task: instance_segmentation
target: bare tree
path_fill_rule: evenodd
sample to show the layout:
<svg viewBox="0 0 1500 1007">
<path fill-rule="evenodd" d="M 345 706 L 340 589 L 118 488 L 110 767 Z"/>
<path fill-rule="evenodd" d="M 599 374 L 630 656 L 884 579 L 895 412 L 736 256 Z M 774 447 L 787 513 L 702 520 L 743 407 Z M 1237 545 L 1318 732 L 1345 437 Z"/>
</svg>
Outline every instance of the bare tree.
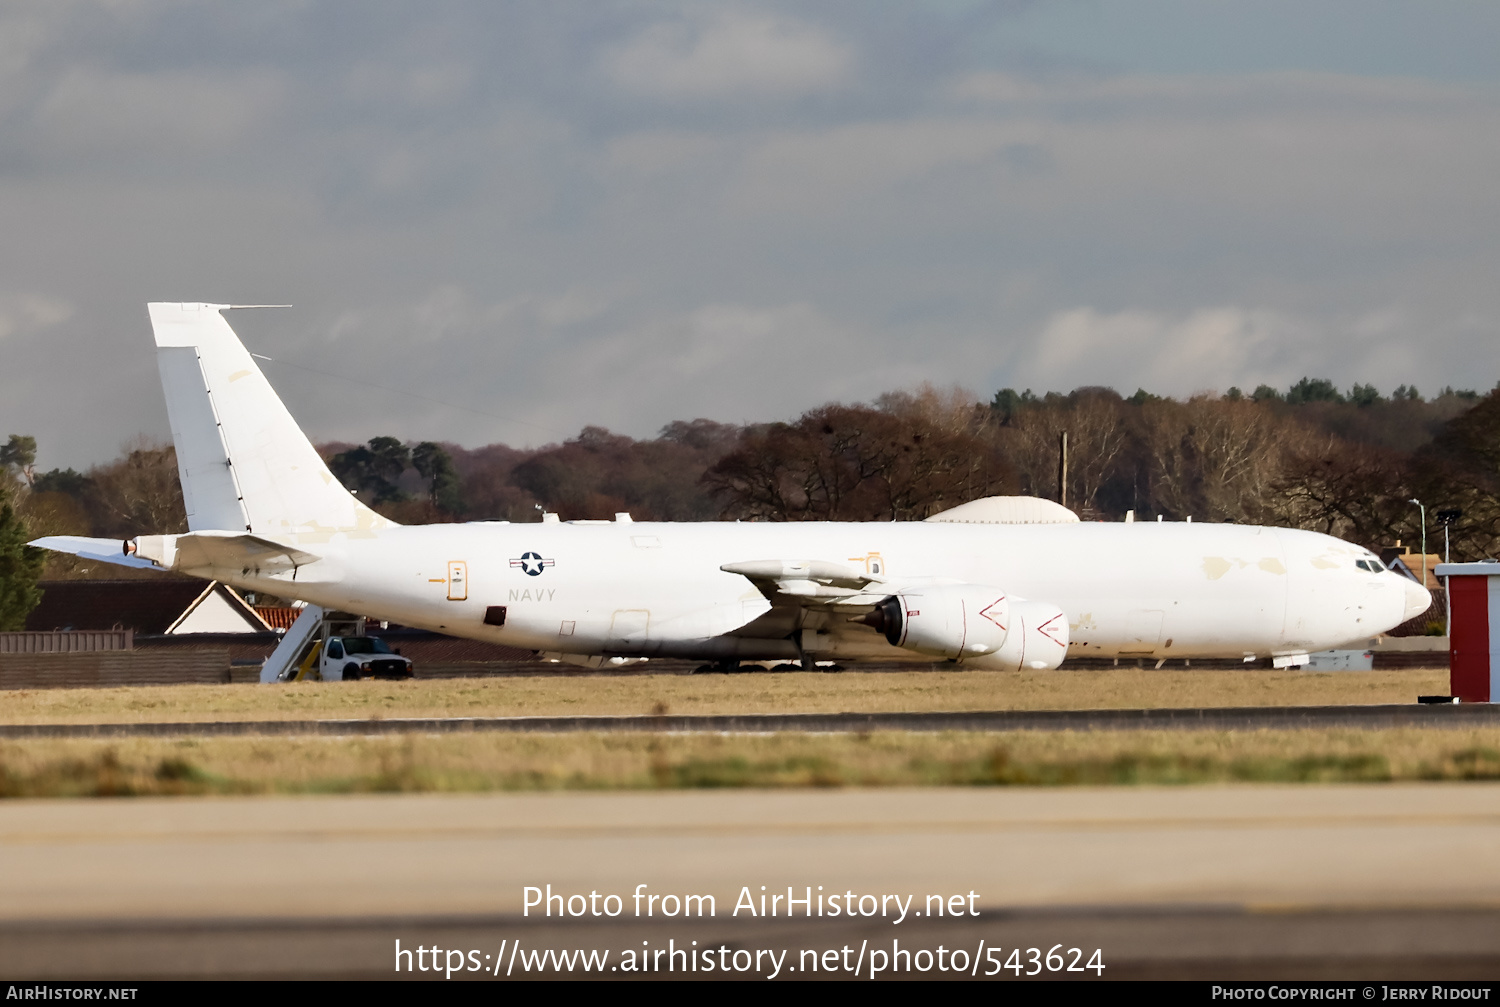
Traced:
<svg viewBox="0 0 1500 1007">
<path fill-rule="evenodd" d="M 185 510 L 178 475 L 174 447 L 153 442 L 143 437 L 138 437 L 124 445 L 125 457 L 108 465 L 93 468 L 88 473 L 97 504 L 95 515 L 95 534 L 131 536 L 142 533 L 178 533 L 187 531 Z"/>
<path fill-rule="evenodd" d="M 725 501 L 725 515 L 774 520 L 916 520 L 965 501 L 1011 489 L 1015 482 L 1011 467 L 984 434 L 983 413 L 969 403 L 956 412 L 928 413 L 917 399 L 886 397 L 885 408 L 831 405 L 807 412 L 795 424 L 776 424 L 746 432 L 738 448 L 709 469 L 703 480 Z"/>
<path fill-rule="evenodd" d="M 1368 445 L 1351 444 L 1329 434 L 1316 434 L 1290 449 L 1267 506 L 1266 518 L 1275 523 L 1314 530 L 1376 548 L 1399 537 L 1409 537 L 1417 525 L 1415 510 L 1407 502 L 1411 495 L 1401 455 L 1389 449 Z"/>
<path fill-rule="evenodd" d="M 1068 433 L 1068 504 L 1075 509 L 1095 508 L 1103 485 L 1119 473 L 1132 443 L 1132 432 L 1126 404 L 1110 389 L 1083 388 L 1067 396 L 1050 396 L 1036 404 L 1023 406 L 1011 416 L 1010 424 L 1000 430 L 1000 438 L 1020 474 L 1023 491 L 1052 499 L 1058 499 L 1057 483 L 1060 434 Z"/>
<path fill-rule="evenodd" d="M 1251 521 L 1267 507 L 1277 479 L 1281 476 L 1283 458 L 1293 423 L 1262 404 L 1247 399 L 1227 400 L 1202 394 L 1182 403 L 1169 400 L 1151 401 L 1140 406 L 1140 439 L 1148 470 L 1153 510 L 1174 517 L 1194 516 L 1209 521 Z"/>
<path fill-rule="evenodd" d="M 929 382 L 923 382 L 914 390 L 888 392 L 876 397 L 874 406 L 881 411 L 932 430 L 955 434 L 972 434 L 980 432 L 989 420 L 989 411 L 970 390 L 956 384 L 940 390 Z"/>
</svg>

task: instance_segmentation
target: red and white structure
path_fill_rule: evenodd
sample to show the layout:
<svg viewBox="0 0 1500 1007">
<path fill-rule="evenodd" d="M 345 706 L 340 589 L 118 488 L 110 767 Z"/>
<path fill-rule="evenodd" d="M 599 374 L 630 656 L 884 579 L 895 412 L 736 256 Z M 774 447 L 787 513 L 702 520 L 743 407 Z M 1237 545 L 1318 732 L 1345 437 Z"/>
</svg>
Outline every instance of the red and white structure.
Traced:
<svg viewBox="0 0 1500 1007">
<path fill-rule="evenodd" d="M 1500 562 L 1440 563 L 1434 572 L 1447 583 L 1450 626 L 1450 687 L 1452 695 L 1464 703 L 1500 701 Z"/>
</svg>

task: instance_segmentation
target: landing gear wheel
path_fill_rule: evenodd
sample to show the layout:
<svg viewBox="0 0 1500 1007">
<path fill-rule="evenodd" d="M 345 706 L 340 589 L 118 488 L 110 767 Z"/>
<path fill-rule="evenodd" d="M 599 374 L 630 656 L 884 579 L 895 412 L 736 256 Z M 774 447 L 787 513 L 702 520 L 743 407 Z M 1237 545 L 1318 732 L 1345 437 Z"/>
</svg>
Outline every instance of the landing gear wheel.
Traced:
<svg viewBox="0 0 1500 1007">
<path fill-rule="evenodd" d="M 693 674 L 725 674 L 742 673 L 746 670 L 740 666 L 738 660 L 724 661 L 701 665 L 694 670 Z"/>
</svg>

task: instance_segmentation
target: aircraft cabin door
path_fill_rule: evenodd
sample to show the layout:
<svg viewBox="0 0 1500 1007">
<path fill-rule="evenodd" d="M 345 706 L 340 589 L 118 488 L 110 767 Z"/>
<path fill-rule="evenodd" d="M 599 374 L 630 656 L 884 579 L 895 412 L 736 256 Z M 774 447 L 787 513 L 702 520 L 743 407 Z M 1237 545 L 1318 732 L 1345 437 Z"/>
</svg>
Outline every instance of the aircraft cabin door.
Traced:
<svg viewBox="0 0 1500 1007">
<path fill-rule="evenodd" d="M 1160 642 L 1164 614 L 1162 610 L 1137 610 L 1128 611 L 1126 621 L 1126 640 L 1120 651 L 1121 656 L 1149 656 L 1154 654 Z"/>
<path fill-rule="evenodd" d="M 466 601 L 468 592 L 468 586 L 467 565 L 465 561 L 449 561 L 447 565 L 447 601 Z"/>
</svg>

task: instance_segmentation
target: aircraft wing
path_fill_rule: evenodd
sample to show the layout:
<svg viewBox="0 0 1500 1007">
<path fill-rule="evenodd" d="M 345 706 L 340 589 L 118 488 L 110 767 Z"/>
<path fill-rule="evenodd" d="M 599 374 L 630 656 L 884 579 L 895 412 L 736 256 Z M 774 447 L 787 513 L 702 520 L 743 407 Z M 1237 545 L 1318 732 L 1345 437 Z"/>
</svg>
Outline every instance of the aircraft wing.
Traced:
<svg viewBox="0 0 1500 1007">
<path fill-rule="evenodd" d="M 719 569 L 746 577 L 773 605 L 824 606 L 838 604 L 873 604 L 887 592 L 880 590 L 878 596 L 871 591 L 872 586 L 885 584 L 884 578 L 841 563 L 822 560 L 759 560 L 724 564 Z"/>
<path fill-rule="evenodd" d="M 70 554 L 83 558 L 128 567 L 150 569 L 161 569 L 157 564 L 138 556 L 126 554 L 121 539 L 94 538 L 79 536 L 47 536 L 28 542 L 32 546 Z"/>
</svg>

